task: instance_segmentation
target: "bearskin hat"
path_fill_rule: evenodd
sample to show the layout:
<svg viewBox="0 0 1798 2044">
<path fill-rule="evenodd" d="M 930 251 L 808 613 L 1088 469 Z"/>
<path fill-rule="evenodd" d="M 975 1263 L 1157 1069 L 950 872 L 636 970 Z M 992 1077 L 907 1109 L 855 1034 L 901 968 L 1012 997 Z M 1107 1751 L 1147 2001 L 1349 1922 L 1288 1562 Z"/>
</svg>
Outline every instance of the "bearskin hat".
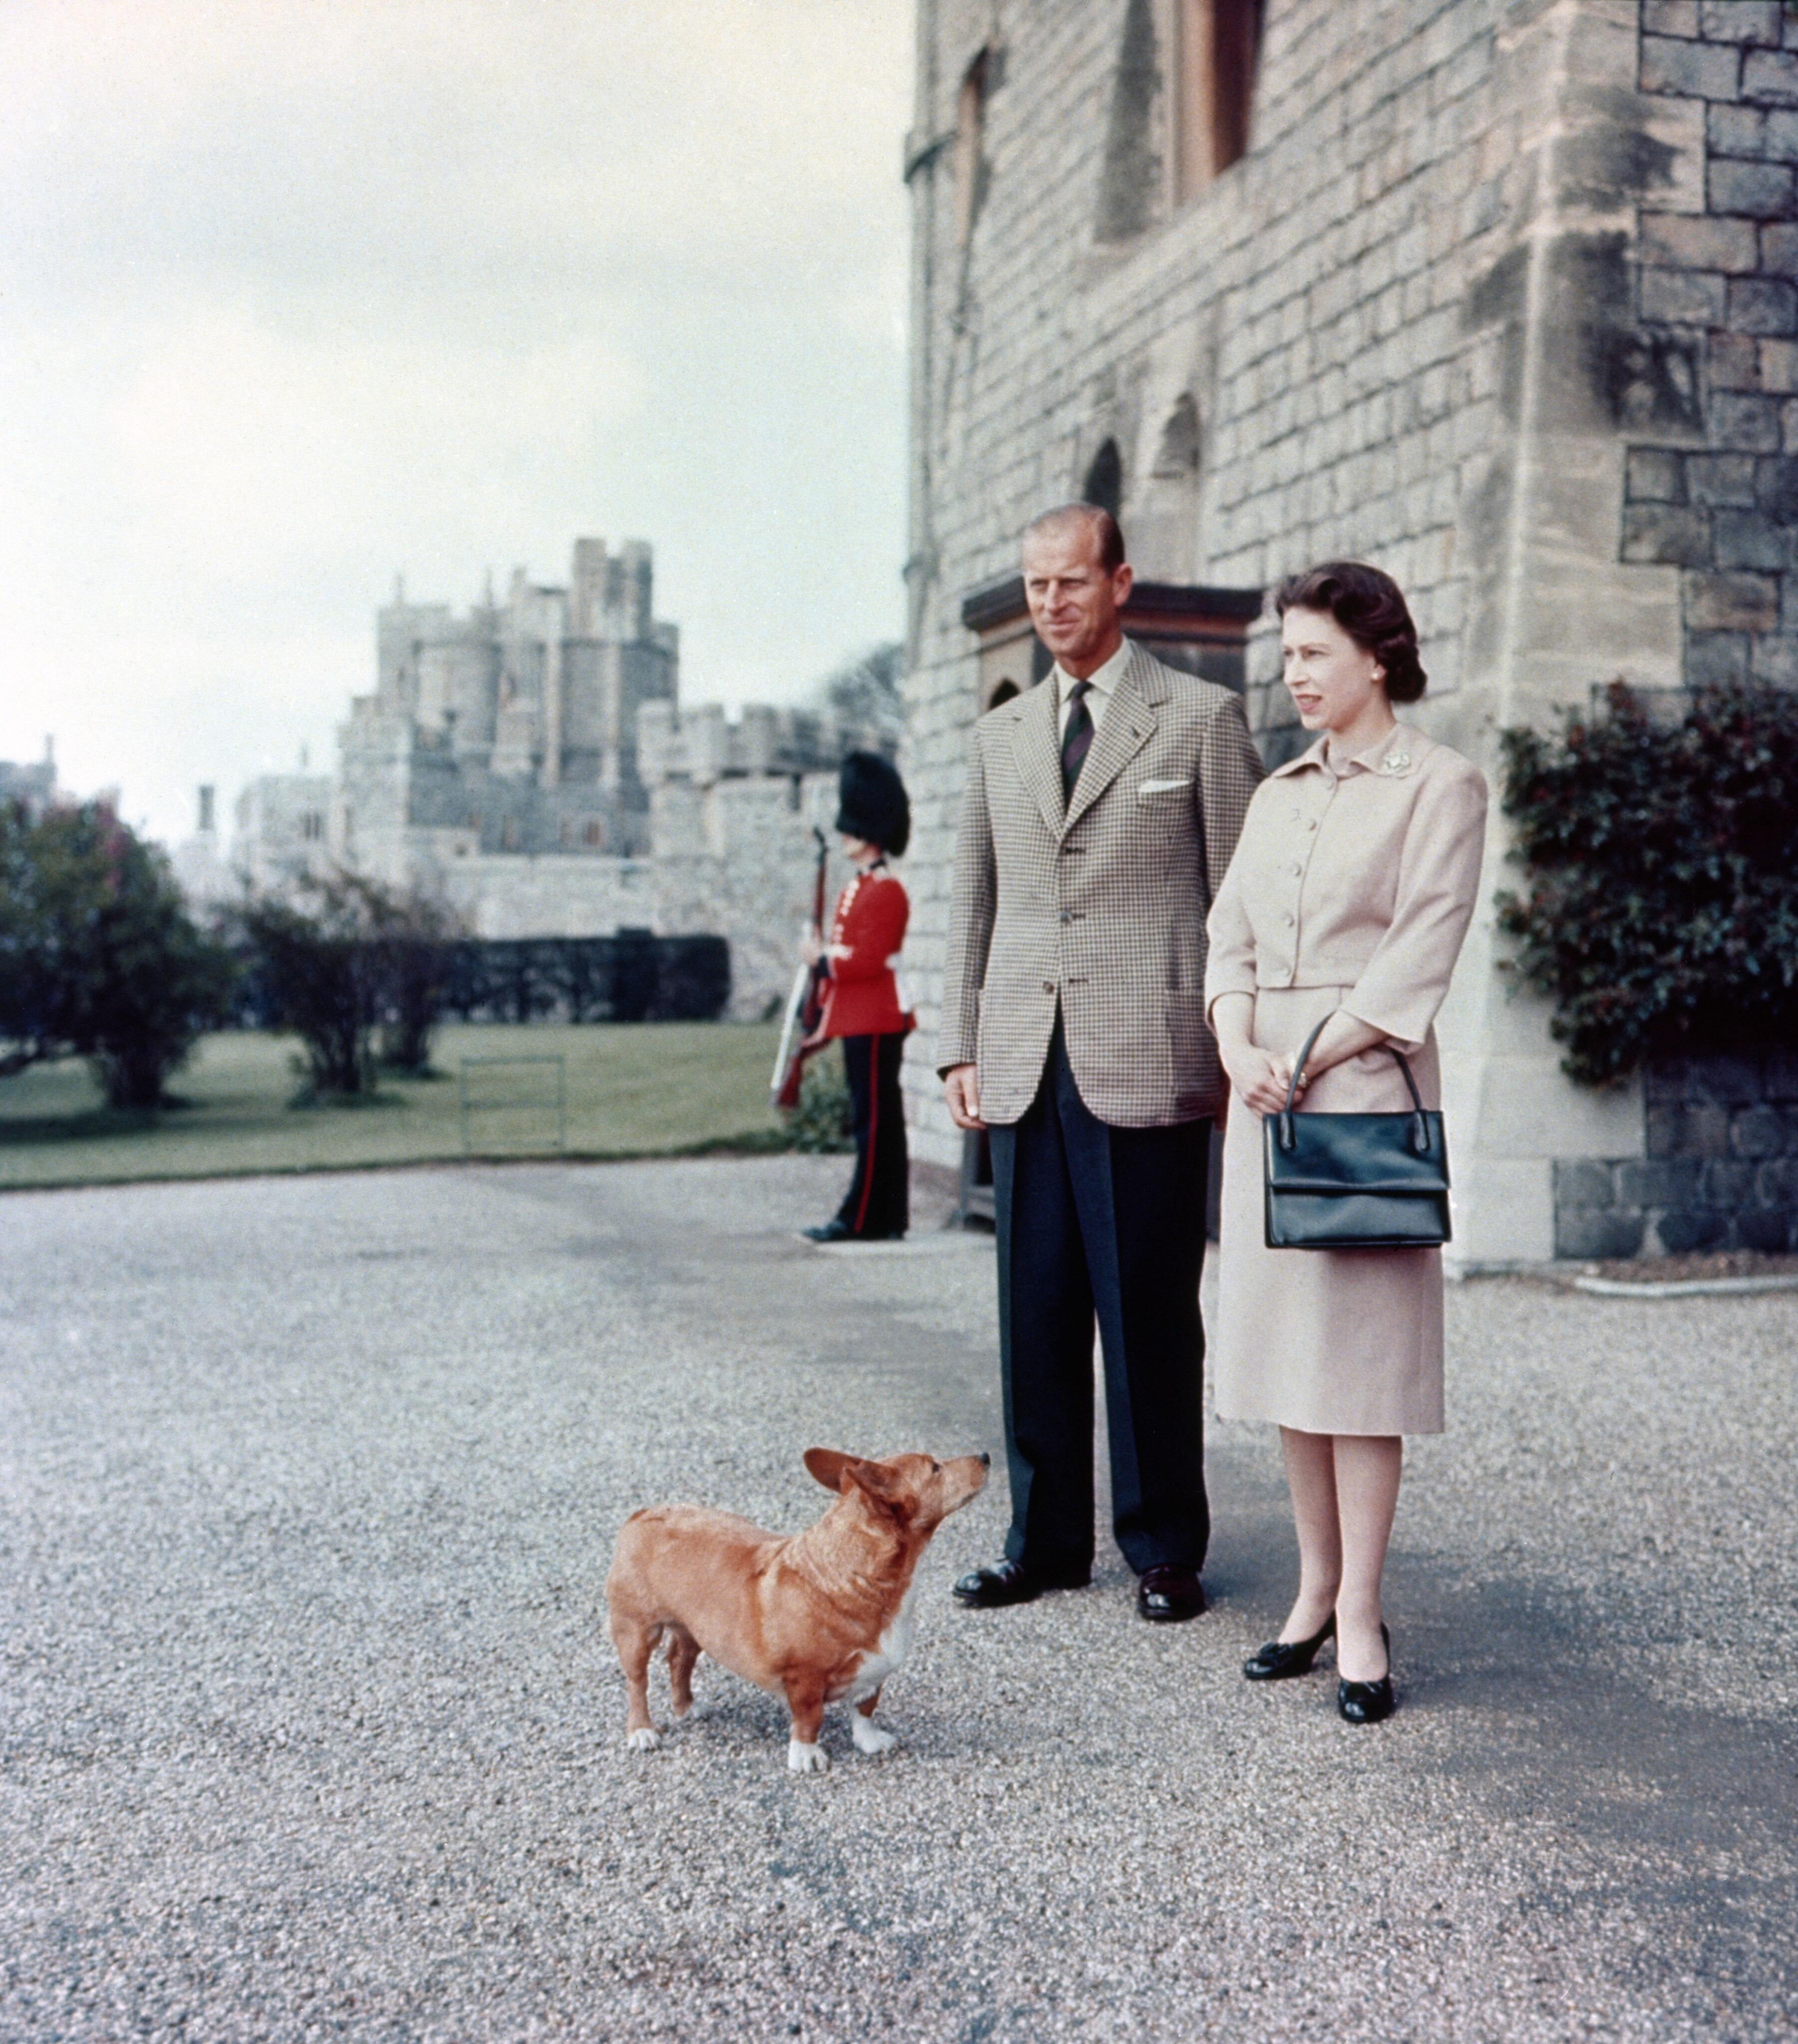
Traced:
<svg viewBox="0 0 1798 2044">
<path fill-rule="evenodd" d="M 902 779 L 891 763 L 878 754 L 858 751 L 848 754 L 843 763 L 839 778 L 839 808 L 835 827 L 838 832 L 864 840 L 895 857 L 902 855 L 909 842 L 910 823 L 909 803 Z"/>
</svg>

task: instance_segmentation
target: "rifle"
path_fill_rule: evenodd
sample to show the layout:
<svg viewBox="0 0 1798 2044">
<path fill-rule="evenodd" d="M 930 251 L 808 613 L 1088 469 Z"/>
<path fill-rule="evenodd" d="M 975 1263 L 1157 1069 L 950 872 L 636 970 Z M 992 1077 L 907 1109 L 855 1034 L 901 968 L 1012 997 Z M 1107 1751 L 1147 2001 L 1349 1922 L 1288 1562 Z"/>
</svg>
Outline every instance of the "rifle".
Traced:
<svg viewBox="0 0 1798 2044">
<path fill-rule="evenodd" d="M 787 1007 L 771 1082 L 774 1105 L 790 1111 L 797 1108 L 805 1061 L 822 1046 L 816 1033 L 822 1024 L 829 963 L 821 951 L 815 963 L 799 966 Z M 813 920 L 823 945 L 829 843 L 823 831 L 814 826 L 813 835 L 818 847 Z"/>
</svg>

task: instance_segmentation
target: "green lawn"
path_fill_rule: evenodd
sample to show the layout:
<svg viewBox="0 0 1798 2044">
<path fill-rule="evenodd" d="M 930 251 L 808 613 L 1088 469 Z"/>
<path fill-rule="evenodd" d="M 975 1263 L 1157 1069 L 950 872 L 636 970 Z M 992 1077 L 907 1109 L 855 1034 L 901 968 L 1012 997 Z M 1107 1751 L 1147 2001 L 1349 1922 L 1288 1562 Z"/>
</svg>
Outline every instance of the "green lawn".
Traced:
<svg viewBox="0 0 1798 2044">
<path fill-rule="evenodd" d="M 672 1154 L 715 1146 L 767 1147 L 780 1140 L 780 1119 L 769 1106 L 769 1078 L 778 1032 L 774 1026 L 667 1023 L 632 1025 L 447 1025 L 438 1035 L 432 1061 L 443 1076 L 423 1081 L 386 1078 L 374 1100 L 352 1106 L 295 1108 L 294 1041 L 275 1035 L 232 1032 L 207 1037 L 171 1087 L 185 1104 L 148 1119 L 107 1110 L 84 1062 L 72 1059 L 0 1080 L 0 1189 L 356 1167 L 460 1158 L 465 1152 L 461 1075 L 465 1059 L 563 1058 L 566 1085 L 567 1155 L 591 1158 Z M 554 1066 L 471 1064 L 472 1155 L 494 1156 L 553 1153 L 556 1125 Z"/>
</svg>

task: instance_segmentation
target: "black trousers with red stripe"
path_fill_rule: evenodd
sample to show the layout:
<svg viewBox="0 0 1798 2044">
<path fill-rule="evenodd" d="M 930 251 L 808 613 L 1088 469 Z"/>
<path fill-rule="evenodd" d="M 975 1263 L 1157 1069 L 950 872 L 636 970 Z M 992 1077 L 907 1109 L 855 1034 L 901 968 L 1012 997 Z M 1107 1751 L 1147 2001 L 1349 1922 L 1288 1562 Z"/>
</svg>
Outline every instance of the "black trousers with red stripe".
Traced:
<svg viewBox="0 0 1798 2044">
<path fill-rule="evenodd" d="M 909 1224 L 909 1165 L 901 1082 L 905 1037 L 898 1033 L 840 1039 L 852 1103 L 852 1129 L 857 1151 L 855 1174 L 836 1220 L 855 1235 L 872 1238 L 902 1236 Z"/>
</svg>

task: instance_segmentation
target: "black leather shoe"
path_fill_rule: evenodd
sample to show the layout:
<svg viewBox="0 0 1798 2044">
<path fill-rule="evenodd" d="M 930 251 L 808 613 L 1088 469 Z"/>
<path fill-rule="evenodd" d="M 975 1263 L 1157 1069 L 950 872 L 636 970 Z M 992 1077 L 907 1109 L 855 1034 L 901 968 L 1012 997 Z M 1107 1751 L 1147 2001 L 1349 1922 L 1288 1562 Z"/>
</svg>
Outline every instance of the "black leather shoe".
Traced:
<svg viewBox="0 0 1798 2044">
<path fill-rule="evenodd" d="M 1285 1679 L 1309 1673 L 1321 1646 L 1335 1634 L 1335 1622 L 1333 1612 L 1318 1632 L 1308 1639 L 1289 1643 L 1277 1640 L 1264 1644 L 1243 1664 L 1243 1673 L 1248 1680 L 1262 1681 Z"/>
<path fill-rule="evenodd" d="M 1089 1568 L 1077 1571 L 1042 1572 L 1005 1558 L 994 1564 L 974 1570 L 958 1581 L 952 1588 L 957 1600 L 973 1608 L 998 1608 L 1033 1600 L 1045 1590 L 1085 1588 L 1090 1581 Z"/>
<path fill-rule="evenodd" d="M 1156 1565 L 1144 1571 L 1139 1581 L 1136 1605 L 1140 1616 L 1152 1622 L 1170 1623 L 1186 1621 L 1204 1613 L 1208 1605 L 1197 1571 L 1174 1565 Z"/>
<path fill-rule="evenodd" d="M 1339 1680 L 1337 1707 L 1340 1716 L 1348 1723 L 1366 1725 L 1380 1722 L 1393 1715 L 1396 1704 L 1390 1672 L 1390 1639 L 1386 1627 L 1381 1624 L 1382 1639 L 1387 1648 L 1389 1671 L 1373 1683 Z"/>
<path fill-rule="evenodd" d="M 801 1232 L 805 1238 L 820 1243 L 831 1243 L 854 1239 L 853 1231 L 839 1219 L 833 1219 L 827 1223 L 803 1229 Z"/>
</svg>

